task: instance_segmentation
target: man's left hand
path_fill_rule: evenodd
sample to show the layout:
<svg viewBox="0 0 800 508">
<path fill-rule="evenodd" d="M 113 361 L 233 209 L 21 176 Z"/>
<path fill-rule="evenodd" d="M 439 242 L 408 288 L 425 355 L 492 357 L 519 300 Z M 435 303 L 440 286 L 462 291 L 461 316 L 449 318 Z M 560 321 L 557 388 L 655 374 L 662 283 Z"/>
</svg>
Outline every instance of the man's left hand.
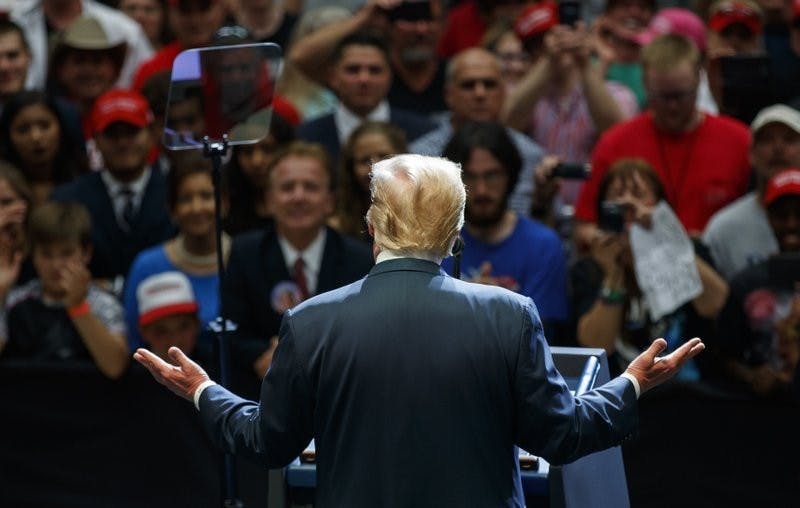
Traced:
<svg viewBox="0 0 800 508">
<path fill-rule="evenodd" d="M 641 394 L 649 389 L 660 384 L 674 376 L 686 362 L 704 350 L 705 346 L 699 338 L 693 338 L 668 355 L 661 357 L 656 356 L 667 348 L 667 342 L 660 337 L 652 343 L 649 348 L 632 361 L 626 370 L 627 373 L 635 377 L 640 384 Z"/>
<path fill-rule="evenodd" d="M 175 365 L 169 364 L 148 350 L 140 348 L 133 355 L 136 360 L 148 369 L 155 379 L 176 394 L 192 402 L 196 389 L 204 382 L 211 379 L 200 366 L 191 360 L 177 347 L 170 347 L 168 355 Z"/>
</svg>

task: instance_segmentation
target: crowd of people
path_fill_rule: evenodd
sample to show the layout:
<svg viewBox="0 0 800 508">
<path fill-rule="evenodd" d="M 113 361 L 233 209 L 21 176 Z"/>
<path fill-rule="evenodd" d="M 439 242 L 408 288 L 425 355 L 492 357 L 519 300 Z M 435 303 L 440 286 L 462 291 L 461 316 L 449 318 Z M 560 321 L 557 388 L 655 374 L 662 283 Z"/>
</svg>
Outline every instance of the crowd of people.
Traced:
<svg viewBox="0 0 800 508">
<path fill-rule="evenodd" d="M 271 362 L 283 313 L 302 300 L 364 277 L 374 263 L 367 223 L 371 164 L 394 154 L 440 155 L 460 164 L 467 197 L 460 278 L 504 287 L 534 299 L 550 344 L 603 348 L 617 374 L 656 337 L 664 337 L 672 350 L 696 335 L 704 338 L 709 350 L 680 373 L 686 381 L 717 383 L 749 395 L 780 396 L 790 392 L 800 351 L 800 150 L 800 0 L 730 0 L 675 2 L 616 0 L 584 2 L 576 21 L 556 1 L 370 0 L 350 13 L 336 1 L 309 6 L 300 0 L 122 0 L 115 6 L 92 0 L 18 0 L 0 23 L 0 359 L 90 361 L 110 379 L 124 376 L 132 350 L 144 346 L 165 358 L 170 345 L 178 345 L 206 366 L 213 364 L 215 341 L 207 326 L 221 313 L 237 325 L 230 337 L 233 387 L 252 397 Z M 169 151 L 161 143 L 165 124 L 200 139 L 218 121 L 198 94 L 169 97 L 172 62 L 183 49 L 272 41 L 282 47 L 286 67 L 273 90 L 254 88 L 273 102 L 269 132 L 259 142 L 235 146 L 225 163 L 222 194 L 224 281 L 218 275 L 214 188 L 211 163 L 197 151 Z M 247 133 L 249 119 L 232 127 Z"/>
</svg>

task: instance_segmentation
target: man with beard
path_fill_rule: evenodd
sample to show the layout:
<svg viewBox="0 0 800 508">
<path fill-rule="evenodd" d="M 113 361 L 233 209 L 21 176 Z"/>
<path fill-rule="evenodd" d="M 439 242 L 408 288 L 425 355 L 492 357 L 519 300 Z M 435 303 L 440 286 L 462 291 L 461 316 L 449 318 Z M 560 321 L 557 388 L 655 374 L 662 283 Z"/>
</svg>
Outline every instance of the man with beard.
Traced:
<svg viewBox="0 0 800 508">
<path fill-rule="evenodd" d="M 464 244 L 462 259 L 463 278 L 477 282 L 501 286 L 532 298 L 536 304 L 548 336 L 552 338 L 553 326 L 567 318 L 567 285 L 565 255 L 559 238 L 555 232 L 536 221 L 523 217 L 508 207 L 509 198 L 520 173 L 521 158 L 504 127 L 496 123 L 468 123 L 457 131 L 444 150 L 443 156 L 462 165 L 462 179 L 467 190 L 466 221 L 461 233 Z M 441 264 L 448 271 L 452 269 L 452 261 L 450 257 Z"/>
<path fill-rule="evenodd" d="M 753 392 L 764 395 L 785 392 L 793 380 L 800 355 L 800 297 L 797 292 L 800 245 L 800 169 L 788 168 L 775 173 L 766 183 L 758 198 L 763 202 L 770 227 L 777 241 L 779 254 L 746 268 L 734 277 L 730 284 L 730 296 L 719 318 L 720 331 L 716 337 L 723 338 L 717 346 L 726 362 L 727 371 Z"/>
<path fill-rule="evenodd" d="M 752 142 L 749 152 L 749 156 L 756 180 L 756 189 L 750 192 L 719 211 L 712 217 L 703 234 L 703 242 L 708 246 L 715 265 L 720 274 L 729 280 L 746 267 L 762 261 L 778 251 L 778 244 L 767 219 L 767 213 L 761 198 L 768 180 L 778 171 L 785 167 L 800 167 L 800 112 L 786 105 L 778 104 L 763 109 L 751 123 Z"/>
<path fill-rule="evenodd" d="M 120 292 L 133 260 L 140 251 L 165 241 L 174 235 L 174 229 L 166 203 L 167 189 L 165 175 L 148 165 L 148 155 L 156 137 L 152 127 L 153 116 L 145 99 L 138 92 L 114 89 L 100 96 L 95 102 L 90 119 L 91 130 L 104 163 L 103 170 L 83 175 L 74 181 L 55 188 L 52 198 L 59 201 L 77 201 L 86 206 L 92 218 L 92 241 L 93 251 L 89 268 L 93 278 L 107 281 L 113 293 Z"/>
</svg>

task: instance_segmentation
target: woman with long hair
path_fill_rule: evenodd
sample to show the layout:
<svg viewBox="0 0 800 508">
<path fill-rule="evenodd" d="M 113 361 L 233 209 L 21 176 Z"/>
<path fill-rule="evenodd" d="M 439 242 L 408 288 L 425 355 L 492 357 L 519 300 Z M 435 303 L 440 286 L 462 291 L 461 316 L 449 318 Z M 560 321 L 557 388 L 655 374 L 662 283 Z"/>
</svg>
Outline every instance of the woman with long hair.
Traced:
<svg viewBox="0 0 800 508">
<path fill-rule="evenodd" d="M 0 156 L 19 169 L 31 188 L 34 204 L 39 204 L 47 200 L 54 187 L 71 181 L 88 170 L 88 164 L 82 139 L 73 139 L 69 132 L 79 127 L 76 119 L 73 126 L 69 124 L 64 113 L 64 109 L 54 99 L 40 91 L 22 91 L 11 97 L 4 107 L 0 120 Z"/>
<path fill-rule="evenodd" d="M 273 113 L 270 124 L 269 134 L 256 144 L 234 146 L 231 159 L 226 168 L 227 183 L 230 193 L 235 199 L 231 201 L 225 229 L 231 235 L 265 227 L 270 221 L 268 207 L 265 200 L 267 180 L 271 163 L 277 150 L 295 139 L 294 128 L 280 115 Z"/>
<path fill-rule="evenodd" d="M 26 236 L 27 220 L 31 207 L 31 193 L 26 181 L 17 169 L 4 161 L 0 160 L 0 302 L 4 302 L 9 291 L 16 286 L 29 280 L 34 277 L 33 267 L 28 254 Z"/>
<path fill-rule="evenodd" d="M 216 318 L 219 312 L 219 281 L 217 259 L 214 190 L 211 162 L 197 152 L 179 159 L 167 177 L 167 201 L 173 220 L 177 226 L 178 234 L 167 242 L 142 251 L 134 260 L 125 283 L 123 302 L 128 323 L 128 337 L 131 348 L 140 347 L 143 343 L 138 327 L 139 311 L 137 297 L 137 288 L 144 279 L 159 273 L 177 271 L 184 273 L 189 279 L 199 308 L 198 313 L 203 325 Z M 227 259 L 230 246 L 230 237 L 223 233 L 222 240 L 223 258 Z M 210 344 L 198 343 L 198 347 L 209 348 Z"/>
<path fill-rule="evenodd" d="M 370 204 L 370 173 L 372 164 L 387 157 L 408 151 L 404 133 L 396 127 L 384 122 L 368 121 L 359 126 L 351 135 L 341 153 L 336 213 L 330 220 L 330 226 L 344 233 L 371 242 L 365 222 L 365 216 Z"/>
</svg>

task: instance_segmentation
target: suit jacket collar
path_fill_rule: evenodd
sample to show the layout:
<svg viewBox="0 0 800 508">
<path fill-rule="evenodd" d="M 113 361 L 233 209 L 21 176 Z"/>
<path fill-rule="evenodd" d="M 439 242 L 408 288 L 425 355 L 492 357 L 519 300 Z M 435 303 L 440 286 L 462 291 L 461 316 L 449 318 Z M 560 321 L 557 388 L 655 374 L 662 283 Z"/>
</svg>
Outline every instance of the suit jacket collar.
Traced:
<svg viewBox="0 0 800 508">
<path fill-rule="evenodd" d="M 370 271 L 367 277 L 371 277 L 377 275 L 397 271 L 412 271 L 428 273 L 434 275 L 441 275 L 446 274 L 439 265 L 431 261 L 414 258 L 399 258 L 385 261 L 376 264 Z"/>
<path fill-rule="evenodd" d="M 342 285 L 337 271 L 341 265 L 344 249 L 343 240 L 336 231 L 326 226 L 325 231 L 326 236 L 323 254 L 316 282 L 316 295 L 336 288 Z M 266 264 L 272 269 L 267 270 L 270 288 L 275 282 L 289 279 L 290 275 L 286 265 L 286 261 L 279 245 L 274 225 L 265 231 L 262 250 L 263 249 Z"/>
</svg>

